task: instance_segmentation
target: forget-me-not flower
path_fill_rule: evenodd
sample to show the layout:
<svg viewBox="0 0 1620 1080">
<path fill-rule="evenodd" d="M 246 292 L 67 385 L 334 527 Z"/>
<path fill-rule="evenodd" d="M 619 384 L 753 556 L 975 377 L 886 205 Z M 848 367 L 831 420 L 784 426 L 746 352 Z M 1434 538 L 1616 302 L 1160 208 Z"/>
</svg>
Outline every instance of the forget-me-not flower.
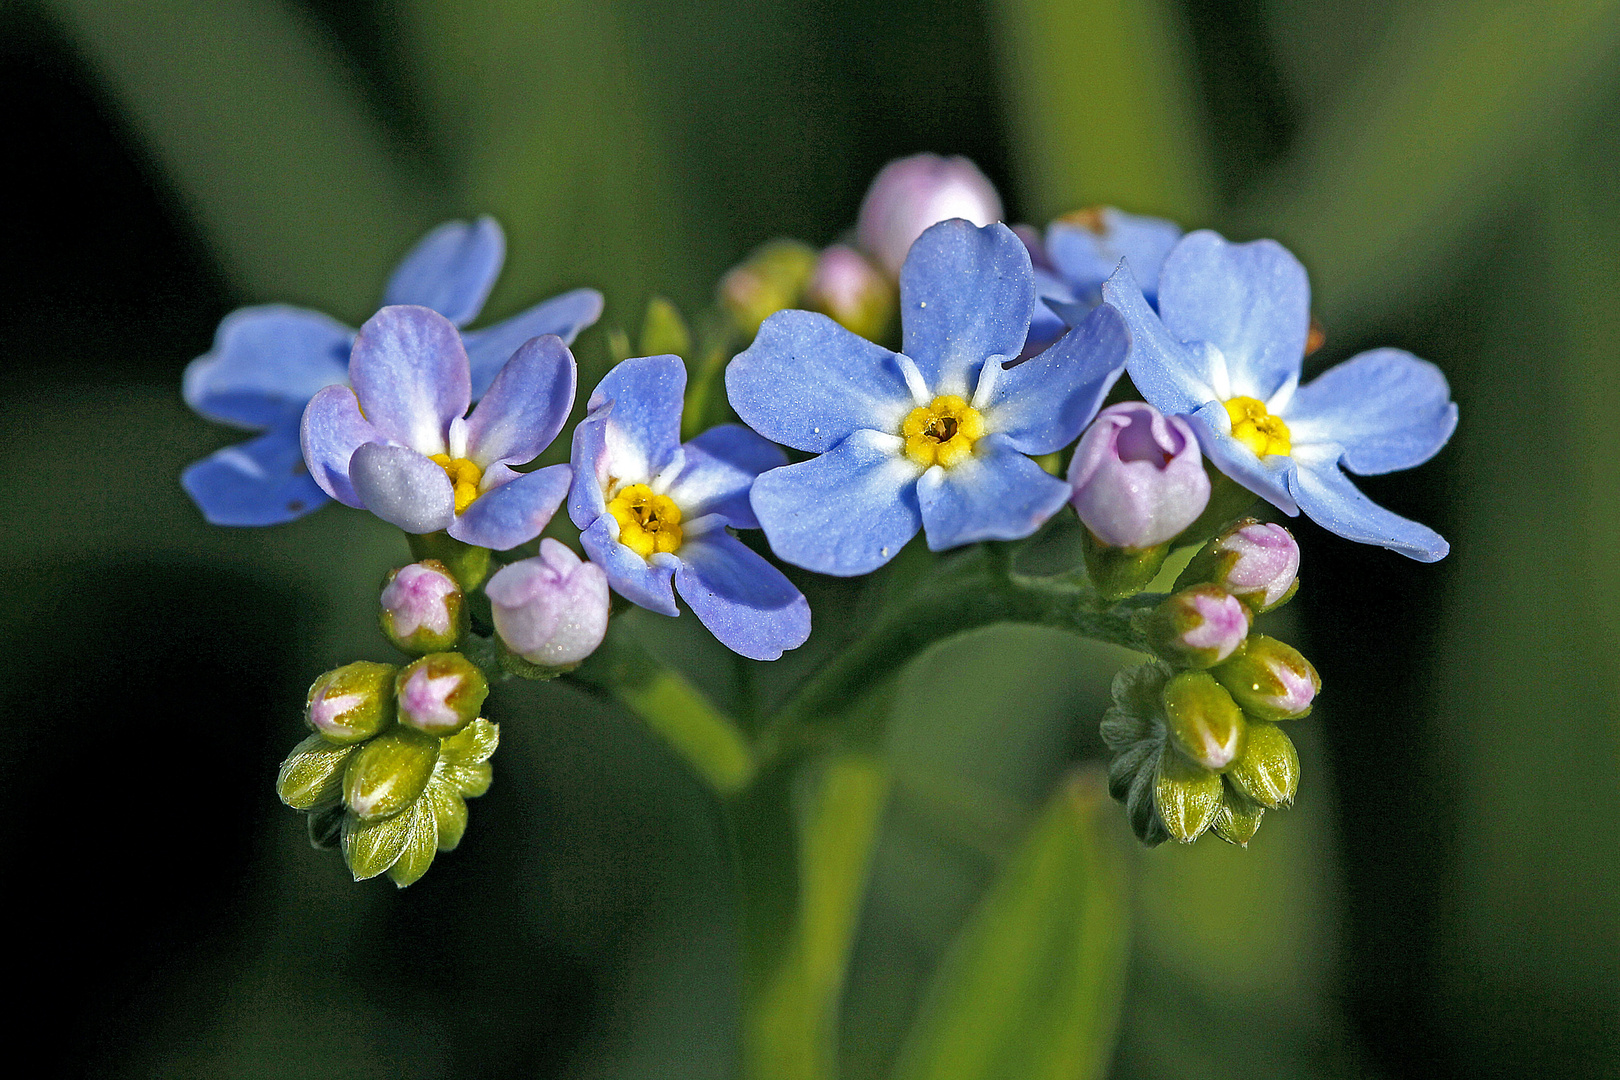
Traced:
<svg viewBox="0 0 1620 1080">
<path fill-rule="evenodd" d="M 299 424 L 308 400 L 321 388 L 345 381 L 355 330 L 320 312 L 274 303 L 239 309 L 221 321 L 212 350 L 187 366 L 182 391 L 188 406 L 212 420 L 265 432 L 252 440 L 225 448 L 189 466 L 182 475 L 183 486 L 210 523 L 241 526 L 273 525 L 293 520 L 327 503 L 327 495 L 304 468 L 299 445 Z M 461 327 L 478 315 L 504 261 L 504 240 L 497 222 L 486 216 L 473 223 L 450 221 L 429 232 L 400 263 L 386 289 L 384 305 L 418 305 L 433 309 Z M 593 289 L 578 289 L 559 295 L 496 325 L 462 334 L 469 360 L 472 398 L 481 398 L 502 365 L 523 341 L 555 333 L 567 344 L 601 315 L 603 297 Z"/>
<path fill-rule="evenodd" d="M 1068 327 L 1056 311 L 1061 311 L 1076 322 L 1101 302 L 1101 286 L 1116 270 L 1121 259 L 1127 259 L 1150 306 L 1156 304 L 1160 266 L 1183 233 L 1179 224 L 1163 219 L 1126 213 L 1112 207 L 1099 206 L 1065 215 L 1049 223 L 1043 240 L 1021 225 L 1034 260 L 1038 294 L 1042 303 L 1037 304 L 1025 352 L 1037 351 L 1061 335 Z"/>
<path fill-rule="evenodd" d="M 589 399 L 587 417 L 574 429 L 573 446 L 574 481 L 568 507 L 589 557 L 605 570 L 611 588 L 641 607 L 676 617 L 675 589 L 718 640 L 737 653 L 756 660 L 772 660 L 807 640 L 811 616 L 806 599 L 777 568 L 729 533 L 727 528 L 759 528 L 748 494 L 757 475 L 786 461 L 780 449 L 736 423 L 714 427 L 683 445 L 678 437 L 687 375 L 679 356 L 664 355 L 626 359 L 607 374 Z"/>
<path fill-rule="evenodd" d="M 1298 259 L 1272 240 L 1233 245 L 1211 231 L 1190 233 L 1170 253 L 1159 276 L 1158 313 L 1148 305 L 1127 261 L 1103 288 L 1103 303 L 1121 313 L 1131 333 L 1129 374 L 1142 395 L 1165 414 L 1187 414 L 1206 454 L 1222 472 L 1290 515 L 1303 512 L 1330 531 L 1351 540 L 1380 545 L 1426 563 L 1445 557 L 1449 544 L 1433 530 L 1385 510 L 1363 496 L 1342 470 L 1368 476 L 1413 467 L 1431 458 L 1448 440 L 1458 420 L 1446 379 L 1436 366 L 1395 348 L 1362 352 L 1301 387 L 1299 381 L 1310 321 L 1308 279 Z"/>
<path fill-rule="evenodd" d="M 563 464 L 519 474 L 510 466 L 528 463 L 550 444 L 566 420 L 575 395 L 575 361 L 558 336 L 549 335 L 524 342 L 500 370 L 472 415 L 466 415 L 471 395 L 469 360 L 456 326 L 437 312 L 420 306 L 390 306 L 377 313 L 359 330 L 349 359 L 349 385 L 331 385 L 315 394 L 305 411 L 301 431 L 304 460 L 322 491 L 348 506 L 367 509 L 411 534 L 445 531 L 466 544 L 504 550 L 533 539 L 545 526 L 568 491 L 571 469 Z"/>
<path fill-rule="evenodd" d="M 890 560 L 921 527 L 934 551 L 982 540 L 1026 537 L 1063 505 L 1071 489 L 1028 457 L 1057 451 L 1078 436 L 1123 368 L 1127 336 L 1119 314 L 1104 306 L 1040 356 L 1014 364 L 1024 346 L 1037 294 L 1029 253 L 1013 231 L 1000 223 L 979 227 L 957 218 L 931 226 L 913 245 L 901 273 L 902 352 L 896 353 L 858 337 L 823 315 L 802 311 L 780 311 L 765 322 L 751 347 L 733 359 L 725 373 L 729 399 L 740 417 L 763 436 L 818 457 L 767 472 L 754 483 L 751 503 L 777 556 L 810 570 L 844 576 L 867 573 Z"/>
</svg>

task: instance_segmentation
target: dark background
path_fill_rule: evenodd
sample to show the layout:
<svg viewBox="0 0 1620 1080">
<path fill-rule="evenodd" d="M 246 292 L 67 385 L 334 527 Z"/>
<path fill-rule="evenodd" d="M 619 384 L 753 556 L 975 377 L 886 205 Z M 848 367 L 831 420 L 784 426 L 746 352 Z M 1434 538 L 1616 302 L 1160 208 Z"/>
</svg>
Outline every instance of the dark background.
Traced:
<svg viewBox="0 0 1620 1080">
<path fill-rule="evenodd" d="M 489 309 L 497 317 L 568 285 L 596 284 L 610 297 L 605 325 L 632 325 L 651 291 L 700 308 L 723 269 L 776 234 L 826 244 L 851 224 L 867 181 L 890 158 L 924 149 L 970 155 L 1000 187 L 1011 219 L 1037 221 L 1099 200 L 1291 244 L 1311 268 L 1328 340 L 1317 369 L 1375 344 L 1408 348 L 1445 368 L 1463 412 L 1458 438 L 1424 469 L 1364 483 L 1370 495 L 1451 538 L 1453 556 L 1430 568 L 1302 526 L 1304 584 L 1289 625 L 1329 688 L 1304 733 L 1305 792 L 1245 853 L 1205 842 L 1133 857 L 1136 941 L 1114 1075 L 1122 1077 L 1620 1076 L 1620 562 L 1617 558 L 1620 232 L 1615 176 L 1616 4 L 1230 2 L 948 5 L 914 2 L 549 4 L 60 2 L 0 8 L 0 92 L 12 194 L 3 222 L 3 548 L 9 555 L 3 782 L 18 1032 L 65 1076 L 723 1076 L 733 1061 L 733 917 L 714 807 L 676 760 L 631 720 L 559 686 L 501 688 L 503 748 L 464 845 L 411 890 L 350 882 L 336 857 L 311 851 L 270 785 L 313 675 L 347 659 L 387 656 L 370 625 L 374 583 L 405 551 L 379 522 L 332 507 L 293 525 L 253 532 L 207 528 L 177 487 L 181 466 L 238 437 L 185 411 L 178 376 L 232 307 L 275 298 L 363 320 L 393 262 L 424 228 L 446 217 L 492 211 L 507 225 L 512 257 Z M 961 686 L 960 725 L 932 730 L 901 700 L 896 750 L 951 760 L 1001 722 L 1025 788 L 1091 755 L 1113 655 L 1035 631 L 996 631 L 924 661 L 916 687 Z M 903 802 L 887 822 L 845 1009 L 845 1059 L 851 1076 L 882 1075 L 935 918 L 948 924 L 987 871 Z M 607 367 L 601 328 L 577 346 L 586 387 Z"/>
</svg>

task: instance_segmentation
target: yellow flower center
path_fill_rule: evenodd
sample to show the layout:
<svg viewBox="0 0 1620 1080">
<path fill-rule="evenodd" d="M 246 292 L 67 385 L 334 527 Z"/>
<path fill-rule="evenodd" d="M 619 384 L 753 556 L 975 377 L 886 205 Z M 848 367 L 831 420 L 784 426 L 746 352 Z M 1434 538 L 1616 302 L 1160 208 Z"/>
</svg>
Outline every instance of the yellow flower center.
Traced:
<svg viewBox="0 0 1620 1080">
<path fill-rule="evenodd" d="M 905 438 L 905 453 L 910 460 L 924 468 L 937 464 L 948 469 L 972 455 L 974 443 L 984 434 L 984 422 L 980 413 L 958 395 L 938 395 L 929 405 L 916 407 L 903 421 L 900 433 Z"/>
<path fill-rule="evenodd" d="M 1269 413 L 1265 405 L 1256 398 L 1238 396 L 1223 403 L 1232 423 L 1232 436 L 1250 448 L 1257 456 L 1280 455 L 1291 455 L 1291 437 L 1288 427 L 1280 418 Z"/>
<path fill-rule="evenodd" d="M 656 553 L 673 553 L 680 547 L 683 538 L 680 510 L 668 496 L 655 494 L 647 484 L 634 484 L 624 488 L 607 504 L 607 510 L 620 525 L 619 541 L 645 559 Z"/>
<path fill-rule="evenodd" d="M 442 467 L 451 481 L 454 489 L 455 513 L 459 515 L 478 497 L 482 470 L 473 461 L 463 458 L 452 459 L 447 454 L 433 454 L 429 458 Z"/>
</svg>

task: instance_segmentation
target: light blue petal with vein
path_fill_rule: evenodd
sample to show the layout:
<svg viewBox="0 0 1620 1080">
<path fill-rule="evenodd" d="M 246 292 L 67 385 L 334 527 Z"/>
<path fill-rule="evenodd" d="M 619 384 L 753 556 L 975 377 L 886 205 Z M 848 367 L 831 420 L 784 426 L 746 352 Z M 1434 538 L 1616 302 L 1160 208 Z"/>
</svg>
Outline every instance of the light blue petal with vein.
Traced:
<svg viewBox="0 0 1620 1080">
<path fill-rule="evenodd" d="M 1277 390 L 1299 376 L 1309 324 L 1309 285 L 1304 266 L 1276 241 L 1264 240 L 1232 245 L 1212 231 L 1202 230 L 1186 235 L 1166 259 L 1161 273 L 1158 310 L 1171 337 L 1183 343 L 1202 341 L 1216 345 L 1225 356 L 1231 379 L 1231 394 L 1267 401 Z"/>
<path fill-rule="evenodd" d="M 785 465 L 788 459 L 780 448 L 742 425 L 726 424 L 709 429 L 685 445 L 684 465 L 667 492 L 687 520 L 710 513 L 719 513 L 730 526 L 737 528 L 760 528 L 749 500 L 749 492 L 755 479 L 760 473 Z"/>
<path fill-rule="evenodd" d="M 933 224 L 912 246 L 900 274 L 903 352 L 916 363 L 931 393 L 970 397 L 981 364 L 989 355 L 1019 356 L 1035 309 L 1035 281 L 1027 248 L 1010 228 L 997 222 L 980 228 L 961 218 Z"/>
<path fill-rule="evenodd" d="M 1310 383 L 1300 387 L 1282 413 L 1296 447 L 1317 443 L 1334 443 L 1343 448 L 1343 464 L 1352 471 L 1368 476 L 1413 467 L 1428 460 L 1445 444 L 1456 427 L 1458 412 L 1441 369 L 1402 350 L 1387 348 L 1362 353 L 1334 367 Z"/>
<path fill-rule="evenodd" d="M 762 325 L 751 346 L 729 361 L 725 376 L 728 399 L 741 420 L 770 440 L 804 451 L 824 453 L 862 427 L 896 432 L 907 413 L 916 406 L 892 352 L 851 332 L 821 313 L 786 309 L 770 316 Z"/>
<path fill-rule="evenodd" d="M 463 341 L 468 355 L 473 399 L 482 398 L 498 372 L 520 345 L 532 338 L 552 334 L 561 338 L 565 345 L 571 345 L 579 332 L 597 322 L 603 308 L 603 295 L 594 289 L 575 289 L 538 304 L 506 320 L 478 330 L 463 332 Z"/>
<path fill-rule="evenodd" d="M 1047 473 L 1026 456 L 1011 447 L 1000 435 L 991 434 L 977 441 L 973 455 L 949 469 L 933 466 L 918 480 L 917 491 L 929 549 L 939 551 L 982 540 L 1009 540 L 1027 537 L 1062 507 L 1072 493 L 1067 483 Z"/>
<path fill-rule="evenodd" d="M 1434 530 L 1384 509 L 1362 494 L 1340 470 L 1330 455 L 1332 448 L 1325 447 L 1300 463 L 1289 482 L 1299 506 L 1311 519 L 1331 532 L 1357 542 L 1380 545 L 1421 562 L 1436 562 L 1449 552 L 1449 544 Z"/>
<path fill-rule="evenodd" d="M 569 490 L 572 471 L 568 464 L 558 464 L 517 476 L 504 484 L 482 493 L 447 526 L 449 535 L 468 544 L 499 550 L 506 550 L 535 539 L 547 525 Z"/>
<path fill-rule="evenodd" d="M 824 455 L 761 474 L 751 490 L 751 504 L 775 554 L 785 561 L 816 572 L 840 576 L 864 575 L 889 561 L 921 527 L 922 519 L 916 496 L 916 479 L 921 470 L 903 455 L 903 441 L 897 436 L 863 429 Z"/>
<path fill-rule="evenodd" d="M 1165 219 L 1129 214 L 1111 207 L 1101 209 L 1102 232 L 1063 221 L 1055 221 L 1047 229 L 1045 244 L 1048 257 L 1079 299 L 1089 297 L 1094 304 L 1096 291 L 1116 270 L 1121 259 L 1126 259 L 1149 304 L 1155 303 L 1158 292 L 1160 271 L 1165 259 L 1182 235 L 1180 226 Z"/>
<path fill-rule="evenodd" d="M 1299 513 L 1288 480 L 1295 467 L 1293 457 L 1270 455 L 1262 459 L 1245 444 L 1231 436 L 1231 420 L 1221 402 L 1210 402 L 1188 417 L 1204 454 L 1222 473 L 1290 515 Z"/>
<path fill-rule="evenodd" d="M 1123 371 L 1130 341 L 1122 318 L 1115 309 L 1103 306 L 1096 308 L 1084 322 L 1043 353 L 995 374 L 990 399 L 982 408 L 988 429 L 1003 436 L 1010 446 L 1026 454 L 1051 454 L 1072 442 L 1095 415 L 1101 403 Z M 988 366 L 980 378 L 992 377 Z"/>
<path fill-rule="evenodd" d="M 357 448 L 364 444 L 383 441 L 383 437 L 361 414 L 354 392 L 348 386 L 332 386 L 319 391 L 310 401 L 305 411 L 300 428 L 300 440 L 303 459 L 316 484 L 329 495 L 348 506 L 362 509 L 363 503 L 351 483 L 349 469 L 351 458 Z"/>
<path fill-rule="evenodd" d="M 467 455 L 483 469 L 495 463 L 522 464 L 532 460 L 548 447 L 562 428 L 573 405 L 576 386 L 576 364 L 570 352 L 557 336 L 550 335 L 530 340 L 521 346 L 499 373 L 489 391 L 467 420 Z"/>
<path fill-rule="evenodd" d="M 474 222 L 450 221 L 433 229 L 406 255 L 389 280 L 383 305 L 415 305 L 431 308 L 459 327 L 476 318 L 501 270 L 505 253 L 503 232 L 493 218 L 485 216 Z"/>
<path fill-rule="evenodd" d="M 776 567 L 721 528 L 685 542 L 677 553 L 681 564 L 674 573 L 674 586 L 701 622 L 728 648 L 750 659 L 765 661 L 778 659 L 784 651 L 802 645 L 810 633 L 810 609 L 804 596 Z"/>
<path fill-rule="evenodd" d="M 412 534 L 423 534 L 446 529 L 454 519 L 454 497 L 452 485 L 444 469 L 418 452 L 408 448 L 367 442 L 356 449 L 350 463 L 350 478 L 364 506 L 378 517 Z"/>
<path fill-rule="evenodd" d="M 467 361 L 458 330 L 443 316 L 422 306 L 395 306 L 383 308 L 362 326 L 351 353 L 350 378 L 366 418 L 390 441 L 409 446 L 423 454 L 444 453 L 446 432 L 452 420 L 463 417 L 471 401 Z"/>
<path fill-rule="evenodd" d="M 678 616 L 671 580 L 677 561 L 673 556 L 655 555 L 656 562 L 650 563 L 617 540 L 617 522 L 605 513 L 581 533 L 581 543 L 590 559 L 602 568 L 613 590 L 639 606 L 672 617 Z"/>
<path fill-rule="evenodd" d="M 1209 373 L 1200 362 L 1200 355 L 1172 338 L 1155 312 L 1147 303 L 1128 266 L 1121 266 L 1102 287 L 1103 303 L 1121 314 L 1130 338 L 1127 368 L 1133 383 L 1145 399 L 1165 415 L 1190 414 L 1216 397 Z"/>
<path fill-rule="evenodd" d="M 606 441 L 608 417 L 613 405 L 609 403 L 588 414 L 574 429 L 570 458 L 573 474 L 568 500 L 569 517 L 577 528 L 586 529 L 606 513 L 605 491 L 612 480 L 627 478 L 633 482 L 646 479 L 644 473 L 623 477 L 610 473 Z"/>
<path fill-rule="evenodd" d="M 186 468 L 180 483 L 210 524 L 230 526 L 266 526 L 292 521 L 327 503 L 328 498 L 305 469 L 296 430 L 286 427 L 220 450 Z"/>
<path fill-rule="evenodd" d="M 322 313 L 283 305 L 265 305 L 239 309 L 224 318 L 217 329 L 212 350 L 189 363 L 183 378 L 183 398 L 191 408 L 210 419 L 253 429 L 295 425 L 310 398 L 323 387 L 346 382 L 352 329 Z"/>
</svg>

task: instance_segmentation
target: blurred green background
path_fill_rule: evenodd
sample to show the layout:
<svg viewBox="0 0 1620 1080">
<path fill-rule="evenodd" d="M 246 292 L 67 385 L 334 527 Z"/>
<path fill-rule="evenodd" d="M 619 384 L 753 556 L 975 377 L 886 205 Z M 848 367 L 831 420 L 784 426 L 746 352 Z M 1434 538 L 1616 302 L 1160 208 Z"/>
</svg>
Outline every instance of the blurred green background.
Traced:
<svg viewBox="0 0 1620 1080">
<path fill-rule="evenodd" d="M 1102 814 L 1125 861 L 1134 934 L 1111 1077 L 1620 1077 L 1620 184 L 1620 4 L 1611 0 L 1099 0 L 745 2 L 445 0 L 11 0 L 0 8 L 0 82 L 14 195 L 4 221 L 3 432 L 20 459 L 0 475 L 8 585 L 3 772 L 18 1027 L 61 1076 L 716 1078 L 736 1068 L 736 916 L 715 804 L 679 761 L 631 718 L 559 685 L 502 687 L 503 748 L 464 845 L 410 890 L 349 882 L 338 858 L 313 852 L 270 786 L 309 680 L 337 662 L 388 655 L 371 624 L 376 580 L 406 555 L 395 532 L 341 508 L 267 531 L 207 528 L 178 488 L 182 465 L 238 437 L 185 411 L 178 376 L 235 305 L 284 299 L 362 321 L 393 263 L 425 228 L 449 216 L 495 213 L 511 247 L 491 318 L 577 284 L 603 288 L 609 312 L 577 346 L 585 388 L 607 367 L 604 327 L 633 326 L 654 291 L 697 310 L 725 268 L 774 235 L 827 244 L 852 223 L 867 180 L 890 158 L 925 149 L 972 156 L 1001 188 L 1012 220 L 1037 221 L 1099 201 L 1288 244 L 1309 266 L 1328 340 L 1315 371 L 1372 345 L 1398 345 L 1441 364 L 1463 411 L 1458 437 L 1428 467 L 1364 482 L 1374 498 L 1445 533 L 1453 555 L 1429 568 L 1301 526 L 1305 585 L 1284 627 L 1320 668 L 1327 692 L 1301 732 L 1303 795 L 1242 853 L 1214 841 L 1135 851 L 1116 807 Z M 1021 829 L 1068 768 L 1101 755 L 1095 729 L 1119 655 L 1047 632 L 1001 627 L 945 644 L 906 674 L 888 740 L 898 782 L 884 815 L 841 1010 L 845 1075 L 888 1076 L 930 972 Z M 713 653 L 692 622 L 642 619 L 659 649 L 689 662 Z"/>
</svg>

